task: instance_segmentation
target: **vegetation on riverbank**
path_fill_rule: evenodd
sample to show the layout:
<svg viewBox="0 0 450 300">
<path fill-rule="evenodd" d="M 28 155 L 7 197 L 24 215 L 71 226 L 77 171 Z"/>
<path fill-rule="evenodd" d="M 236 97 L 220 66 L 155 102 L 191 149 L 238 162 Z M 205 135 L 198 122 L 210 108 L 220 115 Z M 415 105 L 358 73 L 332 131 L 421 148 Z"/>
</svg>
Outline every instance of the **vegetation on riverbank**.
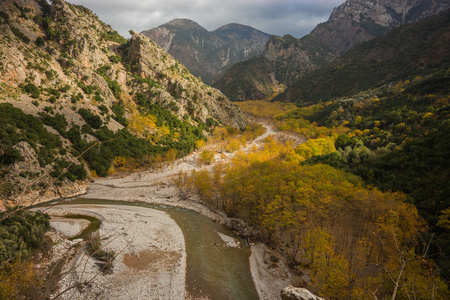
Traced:
<svg viewBox="0 0 450 300">
<path fill-rule="evenodd" d="M 43 251 L 49 246 L 45 244 L 44 234 L 50 228 L 48 215 L 40 212 L 33 212 L 22 210 L 12 213 L 8 211 L 0 213 L 0 299 L 12 299 L 13 295 L 24 295 L 31 298 L 36 292 L 35 288 L 43 283 L 43 278 L 32 262 L 30 257 L 34 252 Z"/>
<path fill-rule="evenodd" d="M 407 298 L 412 291 L 421 299 L 445 299 L 450 295 L 446 283 L 440 276 L 448 276 L 447 260 L 443 255 L 448 249 L 448 211 L 448 145 L 448 114 L 449 96 L 445 87 L 449 73 L 444 72 L 359 93 L 353 96 L 305 107 L 263 101 L 238 103 L 241 109 L 258 117 L 268 118 L 280 129 L 302 134 L 310 138 L 307 142 L 297 147 L 268 138 L 260 149 L 238 154 L 228 166 L 216 165 L 210 170 L 194 171 L 190 174 L 181 174 L 177 181 L 182 191 L 193 193 L 210 206 L 224 210 L 228 215 L 242 218 L 263 231 L 266 240 L 284 253 L 299 270 L 309 270 L 312 280 L 311 286 L 328 299 L 340 299 L 350 296 L 360 299 L 387 297 Z"/>
<path fill-rule="evenodd" d="M 425 219 L 436 242 L 431 249 L 443 253 L 434 257 L 445 278 L 450 278 L 450 262 L 448 258 L 450 253 L 448 228 L 444 225 L 448 219 L 446 212 L 450 207 L 450 192 L 448 188 L 450 163 L 449 143 L 450 137 L 449 108 L 450 92 L 448 88 L 450 75 L 449 71 L 441 71 L 424 77 L 415 77 L 410 80 L 397 82 L 387 86 L 358 93 L 352 96 L 310 106 L 296 108 L 291 104 L 259 102 L 255 106 L 264 106 L 265 110 L 248 109 L 251 103 L 239 104 L 242 109 L 257 116 L 270 118 L 279 129 L 301 133 L 311 138 L 321 137 L 325 135 L 334 136 L 336 151 L 313 157 L 302 164 L 312 165 L 320 163 L 327 164 L 335 168 L 345 170 L 361 177 L 364 183 L 369 186 L 375 186 L 383 191 L 403 191 L 407 196 L 407 202 L 415 204 L 420 215 Z M 308 135 L 308 129 L 314 133 Z"/>
<path fill-rule="evenodd" d="M 180 174 L 176 181 L 182 191 L 195 194 L 204 202 L 215 208 L 222 209 L 230 216 L 241 218 L 261 229 L 267 242 L 281 251 L 290 259 L 291 265 L 300 271 L 308 270 L 312 279 L 311 287 L 328 299 L 340 299 L 350 296 L 364 300 L 372 294 L 381 297 L 394 294 L 394 288 L 399 288 L 398 294 L 403 297 L 413 289 L 424 299 L 430 298 L 429 290 L 430 284 L 436 290 L 437 298 L 442 299 L 449 293 L 445 284 L 439 277 L 437 269 L 429 258 L 430 253 L 413 251 L 428 245 L 421 237 L 424 233 L 424 224 L 413 205 L 407 203 L 405 194 L 397 192 L 383 192 L 375 188 L 365 186 L 362 179 L 350 173 L 321 164 L 310 166 L 300 164 L 304 159 L 299 149 L 305 150 L 306 146 L 294 148 L 288 144 L 281 144 L 268 137 L 262 149 L 238 154 L 229 165 L 215 165 L 210 172 L 206 169 L 188 174 Z M 410 285 L 404 286 L 389 278 L 400 278 Z M 334 150 L 327 147 L 319 147 L 323 154 Z M 317 145 L 310 146 L 317 149 Z"/>
</svg>

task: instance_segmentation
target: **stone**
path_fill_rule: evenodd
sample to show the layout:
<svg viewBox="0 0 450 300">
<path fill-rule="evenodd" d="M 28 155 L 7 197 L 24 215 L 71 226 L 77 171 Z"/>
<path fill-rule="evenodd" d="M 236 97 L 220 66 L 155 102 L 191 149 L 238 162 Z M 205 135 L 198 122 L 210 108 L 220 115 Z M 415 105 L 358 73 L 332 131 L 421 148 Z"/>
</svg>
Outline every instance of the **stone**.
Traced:
<svg viewBox="0 0 450 300">
<path fill-rule="evenodd" d="M 308 290 L 304 288 L 295 287 L 291 285 L 289 285 L 282 289 L 280 293 L 282 300 L 326 300 L 313 294 Z"/>
</svg>

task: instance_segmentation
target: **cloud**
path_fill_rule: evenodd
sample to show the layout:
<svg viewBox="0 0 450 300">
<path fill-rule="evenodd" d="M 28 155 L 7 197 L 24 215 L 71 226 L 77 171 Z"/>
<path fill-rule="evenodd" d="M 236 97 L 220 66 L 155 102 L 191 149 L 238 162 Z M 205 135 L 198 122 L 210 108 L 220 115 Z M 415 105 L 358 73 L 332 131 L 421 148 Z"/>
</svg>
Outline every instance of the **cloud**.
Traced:
<svg viewBox="0 0 450 300">
<path fill-rule="evenodd" d="M 138 32 L 157 27 L 176 18 L 187 18 L 197 22 L 208 30 L 214 30 L 223 25 L 230 23 L 237 23 L 251 26 L 267 33 L 279 35 L 290 34 L 297 37 L 307 34 L 319 23 L 327 20 L 333 8 L 342 4 L 345 0 L 211 0 L 166 0 L 162 1 L 158 0 L 69 0 L 68 2 L 84 6 L 95 12 L 102 21 L 109 24 L 121 34 L 127 37 L 130 29 Z"/>
</svg>

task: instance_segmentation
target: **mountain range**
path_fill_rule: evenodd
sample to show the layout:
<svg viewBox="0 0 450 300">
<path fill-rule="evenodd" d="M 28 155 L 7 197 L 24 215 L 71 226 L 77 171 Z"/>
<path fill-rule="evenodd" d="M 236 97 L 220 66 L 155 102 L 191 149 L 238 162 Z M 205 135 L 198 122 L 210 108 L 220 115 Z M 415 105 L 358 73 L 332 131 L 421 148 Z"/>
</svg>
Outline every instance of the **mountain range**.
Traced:
<svg viewBox="0 0 450 300">
<path fill-rule="evenodd" d="M 165 24 L 153 29 L 143 31 L 142 34 L 150 38 L 182 63 L 196 76 L 200 76 L 205 83 L 210 84 L 216 80 L 230 67 L 234 64 L 260 54 L 268 40 L 270 35 L 248 26 L 233 23 L 225 25 L 211 32 L 207 30 L 194 21 L 187 19 L 175 19 Z"/>
<path fill-rule="evenodd" d="M 449 2 L 444 0 L 425 0 L 403 1 L 386 0 L 382 1 L 370 0 L 348 0 L 333 10 L 327 22 L 318 25 L 310 34 L 298 39 L 288 36 L 280 37 L 272 37 L 266 45 L 262 54 L 245 62 L 237 63 L 213 85 L 221 90 L 231 99 L 237 101 L 249 99 L 253 100 L 266 98 L 275 93 L 281 92 L 280 85 L 289 86 L 299 77 L 330 62 L 355 45 L 385 33 L 400 25 L 420 20 L 450 8 Z"/>
<path fill-rule="evenodd" d="M 317 70 L 312 71 L 300 78 L 287 89 L 284 93 L 279 95 L 276 100 L 307 104 L 317 103 L 317 101 L 352 95 L 357 92 L 404 80 L 409 80 L 416 76 L 424 77 L 437 72 L 450 68 L 450 9 L 421 21 L 397 27 L 386 34 L 355 46 L 329 64 Z"/>
</svg>

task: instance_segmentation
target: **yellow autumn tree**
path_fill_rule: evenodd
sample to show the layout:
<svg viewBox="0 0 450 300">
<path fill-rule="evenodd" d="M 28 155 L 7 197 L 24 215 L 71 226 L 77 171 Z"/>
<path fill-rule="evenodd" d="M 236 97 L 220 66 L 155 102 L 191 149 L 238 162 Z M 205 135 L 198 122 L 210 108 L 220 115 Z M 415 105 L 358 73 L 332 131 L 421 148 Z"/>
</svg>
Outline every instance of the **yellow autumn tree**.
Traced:
<svg viewBox="0 0 450 300">
<path fill-rule="evenodd" d="M 128 123 L 127 127 L 130 131 L 134 133 L 145 137 L 150 140 L 156 128 L 156 117 L 153 116 L 149 114 L 145 116 L 139 113 L 137 113 L 131 117 L 128 121 Z"/>
</svg>

